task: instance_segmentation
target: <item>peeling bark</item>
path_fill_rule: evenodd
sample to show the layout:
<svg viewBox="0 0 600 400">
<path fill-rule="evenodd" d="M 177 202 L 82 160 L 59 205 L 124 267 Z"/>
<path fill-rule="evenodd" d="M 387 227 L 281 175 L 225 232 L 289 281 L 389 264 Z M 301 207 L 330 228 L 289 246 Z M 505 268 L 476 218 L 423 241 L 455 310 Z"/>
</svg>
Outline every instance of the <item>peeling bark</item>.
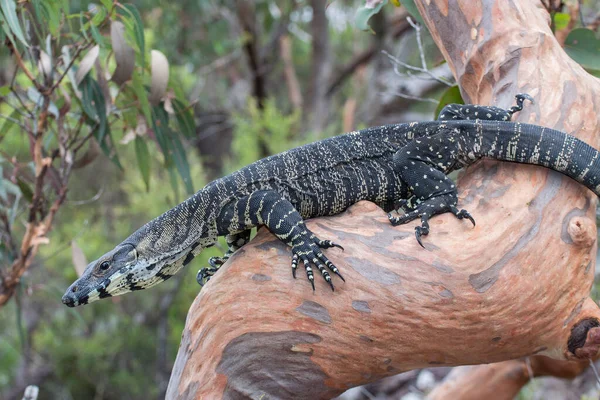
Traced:
<svg viewBox="0 0 600 400">
<path fill-rule="evenodd" d="M 305 279 L 292 280 L 289 249 L 263 228 L 252 242 L 240 249 L 200 293 L 190 310 L 166 398 L 331 398 L 349 388 L 404 371 L 430 366 L 492 363 L 534 355 L 580 361 L 598 351 L 598 327 L 580 327 L 583 320 L 597 321 L 600 317 L 598 306 L 589 298 L 596 252 L 595 213 L 596 199 L 590 191 L 565 177 L 542 168 L 486 160 L 469 168 L 459 180 L 459 205 L 469 210 L 477 220 L 476 229 L 448 214 L 431 219 L 431 231 L 422 250 L 414 238 L 415 222 L 402 227 L 391 227 L 384 212 L 373 204 L 362 201 L 336 217 L 312 219 L 306 224 L 317 236 L 343 244 L 346 250 L 327 249 L 327 255 L 342 271 L 347 283 L 338 282 L 334 294 L 319 279 L 314 294 Z M 527 92 L 537 100 L 517 116 L 519 121 L 539 124 L 567 131 L 597 147 L 600 122 L 599 83 L 566 55 L 552 35 L 547 12 L 537 2 L 485 1 L 433 1 L 416 1 L 422 15 L 461 86 L 464 99 L 472 103 L 510 106 L 516 93 Z"/>
</svg>

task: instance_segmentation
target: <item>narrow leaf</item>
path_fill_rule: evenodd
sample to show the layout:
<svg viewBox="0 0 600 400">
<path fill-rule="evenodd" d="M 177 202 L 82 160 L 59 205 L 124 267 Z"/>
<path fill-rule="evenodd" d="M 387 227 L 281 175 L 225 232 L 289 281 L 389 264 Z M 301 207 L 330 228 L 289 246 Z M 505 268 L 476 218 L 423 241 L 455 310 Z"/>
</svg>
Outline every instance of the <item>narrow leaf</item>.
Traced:
<svg viewBox="0 0 600 400">
<path fill-rule="evenodd" d="M 71 252 L 73 265 L 78 277 L 81 277 L 86 268 L 88 264 L 87 259 L 85 255 L 81 249 L 74 240 L 71 243 Z"/>
<path fill-rule="evenodd" d="M 21 28 L 17 14 L 16 7 L 16 1 L 12 0 L 0 0 L 0 8 L 5 20 L 9 27 L 11 32 L 22 42 L 25 47 L 30 47 L 26 41 Z"/>
<path fill-rule="evenodd" d="M 131 78 L 135 65 L 135 52 L 133 48 L 126 43 L 125 36 L 125 26 L 120 21 L 113 21 L 111 25 L 111 40 L 117 66 L 111 78 L 111 80 L 120 85 Z"/>
<path fill-rule="evenodd" d="M 191 177 L 190 173 L 190 169 L 185 150 L 178 136 L 172 133 L 169 137 L 174 161 L 185 187 L 188 194 L 194 194 L 194 186 Z"/>
<path fill-rule="evenodd" d="M 79 67 L 75 75 L 75 81 L 77 85 L 80 85 L 83 80 L 92 68 L 96 60 L 99 55 L 99 51 L 100 47 L 97 45 L 90 49 L 87 53 L 82 60 L 79 65 Z"/>
<path fill-rule="evenodd" d="M 152 126 L 156 139 L 163 154 L 165 158 L 165 164 L 170 164 L 172 159 L 172 152 L 169 145 L 169 117 L 166 111 L 162 107 L 156 106 L 152 110 Z"/>
<path fill-rule="evenodd" d="M 43 76 L 47 78 L 51 76 L 52 70 L 52 65 L 51 60 L 48 54 L 40 49 L 40 53 L 39 55 L 40 57 L 38 61 L 38 67 L 39 71 L 43 74 Z"/>
<path fill-rule="evenodd" d="M 446 105 L 454 103 L 459 104 L 464 104 L 464 100 L 462 98 L 459 87 L 456 85 L 447 89 L 442 95 L 439 103 L 436 108 L 434 116 L 437 119 L 441 111 Z"/>
<path fill-rule="evenodd" d="M 144 181 L 146 187 L 146 191 L 148 191 L 150 187 L 150 156 L 147 145 L 144 139 L 140 137 L 136 137 L 135 142 L 135 151 L 139 169 Z"/>
<path fill-rule="evenodd" d="M 17 177 L 17 185 L 22 193 L 25 200 L 30 203 L 33 199 L 33 191 L 29 185 L 20 177 Z"/>
<path fill-rule="evenodd" d="M 141 60 L 141 66 L 144 67 L 145 65 L 145 45 L 144 30 L 142 20 L 139 12 L 136 7 L 132 4 L 126 4 L 122 6 L 126 12 L 131 16 L 134 22 L 134 32 L 136 43 L 140 52 Z"/>
<path fill-rule="evenodd" d="M 0 129 L 0 140 L 2 140 L 12 127 L 16 125 L 12 120 L 17 120 L 17 122 L 20 118 L 20 115 L 18 111 L 14 110 L 10 115 L 8 120 L 7 118 Z M 2 120 L 1 118 L 0 121 Z"/>
<path fill-rule="evenodd" d="M 173 107 L 180 132 L 185 136 L 189 138 L 194 138 L 196 134 L 195 127 L 194 119 L 192 109 L 188 107 L 181 101 L 177 99 L 173 99 L 172 102 Z"/>
<path fill-rule="evenodd" d="M 102 90 L 98 82 L 88 75 L 83 81 L 79 87 L 82 92 L 82 104 L 84 111 L 89 118 L 98 124 L 95 134 L 96 138 L 100 144 L 104 143 L 104 137 L 108 130 L 108 126 L 106 112 L 106 104 Z M 94 126 L 97 124 L 91 124 Z"/>
<path fill-rule="evenodd" d="M 169 64 L 164 54 L 156 50 L 151 50 L 151 83 L 149 101 L 151 105 L 157 105 L 165 94 L 167 89 L 169 77 Z"/>
<path fill-rule="evenodd" d="M 108 128 L 103 140 L 100 142 L 100 146 L 104 154 L 121 170 L 123 170 L 123 166 L 120 162 L 116 149 L 114 146 L 114 142 L 112 138 L 112 134 Z"/>
<path fill-rule="evenodd" d="M 146 118 L 148 125 L 153 125 L 153 119 L 150 104 L 148 100 L 148 95 L 146 90 L 144 87 L 142 78 L 138 72 L 134 72 L 133 77 L 132 87 L 139 102 L 142 112 Z"/>
</svg>

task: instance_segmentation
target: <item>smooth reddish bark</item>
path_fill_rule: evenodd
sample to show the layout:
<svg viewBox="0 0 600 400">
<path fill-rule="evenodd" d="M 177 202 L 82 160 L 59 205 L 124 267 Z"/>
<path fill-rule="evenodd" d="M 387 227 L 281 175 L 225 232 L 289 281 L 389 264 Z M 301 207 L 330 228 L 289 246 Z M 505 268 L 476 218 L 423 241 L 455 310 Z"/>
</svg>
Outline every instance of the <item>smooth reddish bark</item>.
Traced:
<svg viewBox="0 0 600 400">
<path fill-rule="evenodd" d="M 289 249 L 265 230 L 232 258 L 201 292 L 191 307 L 168 391 L 167 398 L 330 398 L 349 388 L 404 371 L 429 366 L 491 363 L 536 354 L 563 360 L 585 358 L 598 349 L 596 328 L 583 330 L 578 357 L 567 349 L 572 328 L 583 321 L 600 317 L 598 306 L 589 298 L 596 251 L 595 196 L 585 188 L 567 178 L 543 168 L 485 160 L 468 169 L 459 180 L 460 206 L 468 209 L 477 219 L 477 228 L 450 215 L 434 216 L 424 250 L 415 242 L 413 230 L 416 223 L 391 228 L 382 209 L 363 201 L 339 216 L 309 220 L 308 225 L 318 236 L 341 243 L 347 250 L 327 249 L 327 256 L 341 268 L 347 283 L 338 282 L 334 294 L 318 279 L 315 294 L 304 279 L 291 279 Z M 482 1 L 432 1 L 417 1 L 422 15 L 459 82 L 466 102 L 509 107 L 516 93 L 527 92 L 536 98 L 516 119 L 566 131 L 598 147 L 600 84 L 566 55 L 549 30 L 549 16 L 538 2 Z"/>
</svg>

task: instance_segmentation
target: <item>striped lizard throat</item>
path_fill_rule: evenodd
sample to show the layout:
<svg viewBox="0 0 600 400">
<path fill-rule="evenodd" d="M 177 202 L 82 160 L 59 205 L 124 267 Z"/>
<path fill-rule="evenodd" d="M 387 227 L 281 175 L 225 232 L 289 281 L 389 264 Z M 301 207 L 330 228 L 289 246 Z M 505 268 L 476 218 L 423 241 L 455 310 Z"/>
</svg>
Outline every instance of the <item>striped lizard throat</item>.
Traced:
<svg viewBox="0 0 600 400">
<path fill-rule="evenodd" d="M 73 307 L 90 303 L 100 299 L 149 288 L 168 279 L 175 274 L 205 248 L 212 246 L 217 240 L 214 230 L 214 223 L 210 223 L 210 213 L 205 212 L 208 201 L 206 187 L 184 202 L 144 225 L 112 250 L 96 260 L 88 264 L 81 277 L 68 288 L 62 300 L 65 305 Z"/>
</svg>

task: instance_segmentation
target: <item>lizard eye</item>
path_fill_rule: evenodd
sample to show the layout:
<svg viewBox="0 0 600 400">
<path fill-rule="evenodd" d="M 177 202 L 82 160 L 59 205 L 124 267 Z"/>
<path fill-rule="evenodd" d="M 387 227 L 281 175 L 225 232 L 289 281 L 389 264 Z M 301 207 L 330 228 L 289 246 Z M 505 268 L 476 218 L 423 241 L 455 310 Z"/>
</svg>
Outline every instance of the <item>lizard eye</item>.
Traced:
<svg viewBox="0 0 600 400">
<path fill-rule="evenodd" d="M 100 265 L 99 267 L 101 271 L 105 271 L 110 267 L 110 263 L 107 261 L 103 261 Z"/>
</svg>

